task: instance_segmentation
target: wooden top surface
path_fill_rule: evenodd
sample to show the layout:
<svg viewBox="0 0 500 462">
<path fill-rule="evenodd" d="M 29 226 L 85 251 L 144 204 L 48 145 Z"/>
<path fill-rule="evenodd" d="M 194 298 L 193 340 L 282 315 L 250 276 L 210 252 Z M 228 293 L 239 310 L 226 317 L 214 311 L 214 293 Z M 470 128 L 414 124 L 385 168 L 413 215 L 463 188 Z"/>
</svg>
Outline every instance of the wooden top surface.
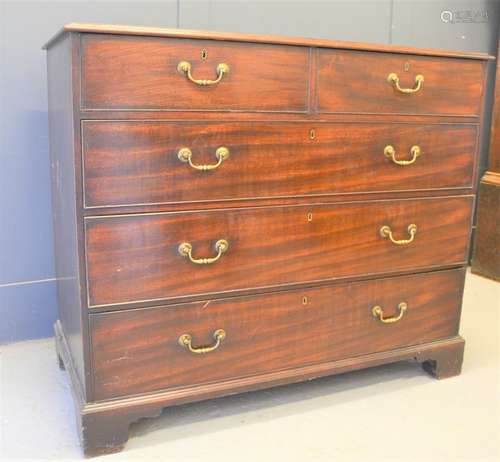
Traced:
<svg viewBox="0 0 500 462">
<path fill-rule="evenodd" d="M 78 32 L 108 34 L 167 37 L 219 40 L 260 43 L 291 45 L 367 51 L 379 51 L 430 56 L 463 58 L 485 60 L 496 58 L 485 53 L 473 52 L 463 52 L 444 50 L 386 45 L 381 45 L 353 42 L 308 38 L 299 38 L 283 36 L 265 35 L 260 35 L 179 29 L 131 26 L 74 23 L 70 23 L 65 26 L 42 47 L 47 48 L 62 35 L 67 32 Z"/>
</svg>

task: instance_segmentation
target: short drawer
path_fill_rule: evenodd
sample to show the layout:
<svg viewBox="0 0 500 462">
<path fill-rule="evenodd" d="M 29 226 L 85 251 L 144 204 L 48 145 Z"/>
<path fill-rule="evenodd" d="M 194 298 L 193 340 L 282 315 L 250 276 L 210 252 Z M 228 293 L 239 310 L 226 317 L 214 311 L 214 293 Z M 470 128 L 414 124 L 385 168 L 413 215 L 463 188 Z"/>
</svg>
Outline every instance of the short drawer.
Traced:
<svg viewBox="0 0 500 462">
<path fill-rule="evenodd" d="M 90 315 L 94 376 L 94 393 L 97 400 L 176 387 L 191 386 L 292 368 L 419 344 L 457 335 L 464 272 L 455 270 L 284 292 L 275 294 L 212 300 L 171 306 Z M 384 324 L 381 319 L 400 317 L 399 321 Z M 202 346 L 211 350 L 203 354 L 198 353 Z"/>
<path fill-rule="evenodd" d="M 302 123 L 236 122 L 214 123 L 198 121 L 83 121 L 82 128 L 85 207 L 114 206 L 283 197 L 314 196 L 345 193 L 463 188 L 471 187 L 477 138 L 477 127 L 473 125 L 434 124 L 430 125 L 373 123 Z"/>
<path fill-rule="evenodd" d="M 114 36 L 93 34 L 82 36 L 81 87 L 82 109 L 143 110 L 240 110 L 301 112 L 307 109 L 309 52 L 307 48 L 217 41 L 164 38 Z M 191 78 L 199 82 L 189 80 L 184 62 L 189 64 Z"/>
<path fill-rule="evenodd" d="M 449 58 L 438 58 L 386 53 L 331 50 L 319 50 L 318 100 L 318 110 L 324 113 L 370 113 L 475 116 L 479 116 L 483 85 L 484 62 Z M 422 87 L 417 90 L 419 76 L 423 77 Z M 399 78 L 397 83 L 388 76 Z"/>
<path fill-rule="evenodd" d="M 109 305 L 215 294 L 371 274 L 378 274 L 464 263 L 466 259 L 471 222 L 472 196 L 376 201 L 330 205 L 289 206 L 186 212 L 171 212 L 85 218 L 87 271 L 89 306 Z"/>
</svg>

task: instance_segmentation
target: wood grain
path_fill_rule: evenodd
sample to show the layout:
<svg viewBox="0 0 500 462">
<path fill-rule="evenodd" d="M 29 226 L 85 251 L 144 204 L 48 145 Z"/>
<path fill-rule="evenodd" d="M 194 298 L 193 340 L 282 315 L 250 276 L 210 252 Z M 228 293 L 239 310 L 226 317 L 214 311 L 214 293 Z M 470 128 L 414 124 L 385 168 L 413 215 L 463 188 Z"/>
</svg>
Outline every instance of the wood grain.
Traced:
<svg viewBox="0 0 500 462">
<path fill-rule="evenodd" d="M 170 120 L 184 121 L 240 122 L 245 121 L 256 122 L 300 122 L 319 123 L 323 122 L 340 123 L 399 123 L 432 124 L 436 123 L 463 124 L 479 125 L 481 121 L 477 115 L 462 116 L 458 115 L 453 116 L 440 114 L 403 114 L 337 113 L 315 113 L 313 104 L 310 112 L 254 112 L 226 111 L 222 110 L 212 111 L 171 110 L 167 111 L 159 109 L 147 110 L 135 109 L 128 111 L 77 109 L 78 118 L 82 120 L 106 120 L 110 121 L 125 120 L 135 121 L 140 120 L 154 120 L 163 121 Z"/>
<path fill-rule="evenodd" d="M 272 387 L 360 369 L 398 361 L 415 360 L 422 364 L 423 368 L 437 378 L 444 378 L 460 374 L 464 350 L 464 341 L 459 335 L 422 344 L 352 357 L 341 360 L 312 364 L 290 369 L 274 371 L 262 374 L 193 386 L 169 389 L 163 391 L 96 402 L 87 403 L 75 392 L 74 396 L 78 412 L 77 419 L 78 429 L 82 439 L 82 448 L 87 456 L 103 454 L 122 450 L 128 439 L 128 428 L 130 424 L 142 418 L 158 416 L 164 407 L 179 404 Z M 72 370 L 72 359 L 65 347 L 65 342 L 56 322 L 56 340 L 59 351 L 63 352 L 64 361 L 68 370 Z M 74 376 L 70 374 L 72 391 L 76 390 L 78 385 L 74 380 Z"/>
<path fill-rule="evenodd" d="M 378 201 L 319 206 L 272 207 L 178 213 L 168 213 L 86 218 L 89 306 L 166 299 L 185 296 L 217 294 L 246 289 L 264 289 L 272 286 L 423 268 L 437 265 L 462 264 L 466 259 L 473 199 L 469 196 L 411 200 Z M 193 244 L 193 257 L 202 258 L 215 256 L 214 244 L 220 239 L 227 239 L 230 247 L 220 260 L 211 265 L 195 265 L 178 253 L 178 246 L 185 241 Z M 379 229 L 386 224 L 393 228 L 396 240 L 408 238 L 407 227 L 413 223 L 418 226 L 417 236 L 411 245 L 399 246 L 380 236 Z"/>
<path fill-rule="evenodd" d="M 57 356 L 70 375 L 82 447 L 86 455 L 116 451 L 126 443 L 130 422 L 158 415 L 163 407 L 304 380 L 414 358 L 439 379 L 461 373 L 464 342 L 457 334 L 477 172 L 477 155 L 482 129 L 487 55 L 309 39 L 127 27 L 72 24 L 50 44 L 48 64 L 50 125 L 56 242 L 61 321 L 56 323 Z M 217 170 L 201 177 L 177 160 L 176 151 L 184 144 L 192 149 L 195 162 L 212 163 L 215 147 L 228 144 L 232 157 Z M 216 327 L 226 328 L 227 338 L 218 350 L 202 357 L 190 354 L 176 342 L 181 333 L 191 332 L 195 346 L 208 344 Z M 217 64 L 227 61 L 231 71 L 216 87 L 197 87 L 176 71 L 179 60 L 190 60 L 195 78 L 214 78 Z M 213 257 L 215 240 L 226 238 L 231 247 L 214 265 L 195 266 L 177 252 L 180 242 L 192 242 L 194 257 Z M 393 144 L 400 158 L 407 158 L 410 146 L 420 143 L 423 154 L 411 168 L 395 167 L 382 155 L 385 144 Z M 386 82 L 388 72 L 398 72 L 403 86 L 412 86 L 417 71 L 425 75 L 424 90 L 414 95 L 400 95 Z M 383 325 L 370 313 L 374 303 L 382 306 L 389 317 L 401 301 L 407 301 L 409 310 L 397 324 Z M 379 235 L 381 225 L 390 225 L 397 239 L 406 238 L 409 223 L 419 226 L 414 243 L 398 247 Z M 308 138 L 310 128 L 317 130 L 314 141 Z"/>
<path fill-rule="evenodd" d="M 97 35 L 89 35 L 82 38 L 82 107 L 88 109 L 132 109 L 235 110 L 283 111 L 307 111 L 308 83 L 308 50 L 304 48 L 199 40 L 172 39 Z M 215 86 L 197 86 L 177 71 L 179 61 L 188 61 L 192 64 L 194 79 L 213 79 L 217 76 L 216 70 L 218 63 L 228 63 L 231 71 Z M 204 48 L 209 56 L 203 61 L 201 53 Z"/>
<path fill-rule="evenodd" d="M 85 186 L 85 203 L 87 207 L 137 205 L 151 204 L 322 195 L 345 193 L 416 190 L 433 190 L 447 188 L 471 187 L 478 127 L 466 125 L 319 123 L 237 122 L 167 121 L 84 121 L 82 131 Z M 180 148 L 190 147 L 195 164 L 215 164 L 215 152 L 220 145 L 230 149 L 230 157 L 215 171 L 201 172 L 180 161 L 176 155 Z M 384 147 L 389 144 L 394 145 L 398 159 L 409 159 L 411 146 L 419 145 L 423 153 L 412 166 L 397 166 L 384 156 Z M 310 129 L 315 130 L 315 139 L 310 139 Z"/>
<path fill-rule="evenodd" d="M 481 180 L 479 193 L 477 221 L 474 250 L 471 264 L 472 272 L 495 280 L 500 281 L 500 173 L 487 172 Z"/>
<path fill-rule="evenodd" d="M 474 273 L 496 280 L 500 282 L 500 61 L 497 61 L 495 92 L 493 107 L 488 167 L 479 184 L 479 199 L 477 213 L 477 223 L 473 253 L 471 265 Z M 498 56 L 500 56 L 500 41 L 499 43 Z"/>
<path fill-rule="evenodd" d="M 331 286 L 317 289 L 291 291 L 270 295 L 205 301 L 184 305 L 92 315 L 91 320 L 95 386 L 95 397 L 99 400 L 181 386 L 224 380 L 383 351 L 453 336 L 458 333 L 462 271 L 456 270 L 429 274 Z M 212 333 L 221 327 L 228 334 L 218 350 L 202 355 L 193 354 L 178 344 L 179 335 L 190 332 L 196 345 L 213 343 Z M 403 301 L 408 302 L 408 310 L 398 323 L 384 325 L 371 314 L 372 306 L 381 305 L 387 316 L 396 314 L 398 304 Z"/>
<path fill-rule="evenodd" d="M 483 90 L 483 63 L 474 61 L 377 53 L 330 50 L 319 50 L 318 90 L 318 112 L 355 113 L 431 114 L 454 115 L 479 115 Z M 387 80 L 388 75 L 393 72 L 399 75 L 401 87 L 413 88 L 416 74 L 422 74 L 424 78 L 423 88 L 415 94 L 403 94 L 396 90 Z M 409 67 L 408 71 L 404 70 L 406 62 Z"/>
<path fill-rule="evenodd" d="M 496 65 L 496 76 L 494 98 L 491 123 L 490 146 L 488 158 L 488 171 L 500 174 L 500 39 L 497 55 L 498 57 Z"/>
</svg>

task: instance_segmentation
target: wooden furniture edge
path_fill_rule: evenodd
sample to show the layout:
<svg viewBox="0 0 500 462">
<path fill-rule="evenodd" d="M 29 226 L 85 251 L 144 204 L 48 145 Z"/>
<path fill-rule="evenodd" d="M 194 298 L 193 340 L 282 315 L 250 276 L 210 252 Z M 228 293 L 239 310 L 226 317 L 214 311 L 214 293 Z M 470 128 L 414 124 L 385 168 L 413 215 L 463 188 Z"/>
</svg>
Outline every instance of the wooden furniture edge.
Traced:
<svg viewBox="0 0 500 462">
<path fill-rule="evenodd" d="M 131 423 L 141 419 L 160 415 L 164 407 L 203 400 L 310 380 L 321 377 L 368 368 L 390 363 L 412 359 L 422 364 L 423 369 L 439 379 L 460 375 L 465 342 L 460 336 L 423 344 L 328 362 L 308 365 L 300 367 L 219 382 L 179 388 L 141 395 L 124 397 L 98 402 L 85 403 L 78 391 L 78 382 L 60 323 L 56 321 L 55 328 L 56 348 L 60 363 L 68 372 L 77 405 L 77 421 L 86 456 L 120 451 L 128 439 L 128 430 Z"/>
<path fill-rule="evenodd" d="M 470 185 L 420 189 L 338 192 L 314 194 L 300 194 L 284 196 L 239 197 L 227 199 L 222 198 L 207 200 L 174 201 L 143 203 L 132 203 L 101 205 L 89 205 L 83 204 L 81 211 L 84 219 L 90 220 L 102 217 L 124 216 L 130 214 L 166 214 L 174 212 L 182 212 L 189 213 L 198 211 L 237 210 L 243 208 L 258 208 L 314 206 L 332 206 L 360 202 L 371 202 L 397 200 L 410 200 L 460 197 L 464 196 L 473 198 L 475 194 L 475 183 L 471 181 Z M 86 186 L 82 185 L 83 193 L 86 194 Z"/>
<path fill-rule="evenodd" d="M 465 340 L 460 335 L 448 339 L 397 349 L 363 355 L 345 359 L 309 365 L 240 378 L 159 392 L 86 404 L 83 413 L 104 412 L 108 410 L 137 405 L 154 404 L 165 406 L 180 404 L 223 396 L 228 394 L 245 392 L 309 380 L 326 376 L 373 367 L 385 364 L 412 359 L 422 363 L 431 360 L 434 353 L 441 349 L 461 346 L 465 344 Z M 436 368 L 427 368 L 438 379 L 449 377 L 449 374 L 438 374 Z"/>
<path fill-rule="evenodd" d="M 490 184 L 496 186 L 500 186 L 500 172 L 486 171 L 480 181 L 483 183 Z"/>
<path fill-rule="evenodd" d="M 57 352 L 60 366 L 67 368 L 72 386 L 72 391 L 76 405 L 77 420 L 81 435 L 87 435 L 81 439 L 87 442 L 84 450 L 86 454 L 116 452 L 127 442 L 129 425 L 140 418 L 159 416 L 164 407 L 303 381 L 317 378 L 409 359 L 415 359 L 423 364 L 424 369 L 440 378 L 452 376 L 459 373 L 463 355 L 464 340 L 457 336 L 435 342 L 384 352 L 370 354 L 342 360 L 305 366 L 294 369 L 281 371 L 205 385 L 199 385 L 134 396 L 121 397 L 110 400 L 95 402 L 86 402 L 82 390 L 82 385 L 78 375 L 59 320 L 55 325 Z M 417 50 L 409 48 L 368 45 L 354 43 L 309 39 L 298 39 L 271 36 L 258 39 L 258 36 L 149 28 L 128 28 L 124 26 L 101 26 L 69 24 L 51 41 L 45 47 L 49 46 L 62 38 L 67 37 L 77 40 L 80 33 L 128 34 L 138 36 L 173 37 L 256 42 L 315 47 L 327 47 L 351 50 L 402 53 L 411 53 L 417 55 L 486 60 L 495 58 L 479 53 L 464 53 L 435 50 Z M 78 212 L 82 221 L 85 210 L 80 209 Z M 77 29 L 86 26 L 97 30 Z M 111 28 L 106 31 L 98 30 L 100 27 Z M 78 116 L 75 116 L 76 124 L 80 123 Z M 94 311 L 84 312 L 84 317 Z M 75 108 L 75 114 L 83 115 Z M 152 31 L 146 33 L 144 29 Z"/>
<path fill-rule="evenodd" d="M 477 268 L 471 267 L 471 273 L 477 276 L 478 276 L 495 281 L 500 283 L 500 277 L 497 275 L 493 273 L 486 271 L 482 268 Z"/>
<path fill-rule="evenodd" d="M 63 35 L 68 32 L 133 35 L 140 36 L 170 37 L 175 38 L 202 39 L 260 43 L 329 48 L 362 51 L 373 51 L 412 54 L 416 55 L 473 59 L 484 60 L 495 60 L 494 56 L 478 52 L 463 52 L 448 50 L 408 47 L 392 45 L 382 45 L 325 39 L 303 38 L 272 35 L 260 35 L 224 32 L 168 28 L 97 24 L 75 23 L 68 23 L 43 46 L 43 50 L 49 47 Z"/>
<path fill-rule="evenodd" d="M 478 194 L 478 202 L 474 244 L 472 253 L 471 266 L 472 273 L 500 282 L 500 212 L 500 157 L 500 62 L 497 60 L 495 88 L 493 100 L 488 166 L 479 183 Z M 500 55 L 500 42 L 499 40 L 498 54 Z"/>
<path fill-rule="evenodd" d="M 85 402 L 82 384 L 75 368 L 74 363 L 60 320 L 57 320 L 54 325 L 54 331 L 55 345 L 59 368 L 67 371 L 72 386 L 71 388 L 75 402 L 80 404 L 82 407 Z"/>
<path fill-rule="evenodd" d="M 468 262 L 465 258 L 461 261 L 447 264 L 431 265 L 403 270 L 387 271 L 380 273 L 367 273 L 333 278 L 291 283 L 282 283 L 273 285 L 229 290 L 221 292 L 204 293 L 166 298 L 127 301 L 93 305 L 87 300 L 87 313 L 91 315 L 109 312 L 142 309 L 152 307 L 169 307 L 208 300 L 230 299 L 251 296 L 275 294 L 290 290 L 305 290 L 329 286 L 339 285 L 380 279 L 395 278 L 409 276 L 416 276 L 431 273 L 458 270 L 466 268 Z M 470 243 L 466 253 L 469 252 Z"/>
<path fill-rule="evenodd" d="M 486 171 L 480 181 L 478 199 L 478 214 L 477 218 L 475 242 L 472 250 L 471 267 L 471 272 L 476 275 L 500 282 L 500 270 L 499 272 L 500 257 L 496 251 L 500 244 L 500 215 L 495 220 L 495 209 L 500 209 L 500 173 L 493 171 Z M 488 249 L 487 242 L 494 247 Z M 483 239 L 479 246 L 478 239 Z M 491 213 L 491 219 L 487 218 Z"/>
</svg>

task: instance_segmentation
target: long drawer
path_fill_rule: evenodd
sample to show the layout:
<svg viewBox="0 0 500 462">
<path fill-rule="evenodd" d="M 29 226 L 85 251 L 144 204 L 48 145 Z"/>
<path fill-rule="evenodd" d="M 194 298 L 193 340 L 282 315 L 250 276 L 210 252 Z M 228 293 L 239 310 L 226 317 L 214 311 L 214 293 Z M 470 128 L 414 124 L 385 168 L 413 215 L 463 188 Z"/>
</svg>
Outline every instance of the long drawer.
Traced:
<svg viewBox="0 0 500 462">
<path fill-rule="evenodd" d="M 221 41 L 115 36 L 94 34 L 82 36 L 82 87 L 81 104 L 84 109 L 141 110 L 237 110 L 291 112 L 303 112 L 307 109 L 308 87 L 309 49 L 301 47 L 228 42 Z M 199 83 L 189 80 L 186 65 L 190 66 L 190 77 Z M 207 84 L 209 80 L 219 80 L 216 84 Z"/>
<path fill-rule="evenodd" d="M 88 298 L 89 306 L 143 302 L 189 296 L 199 296 L 356 276 L 404 271 L 447 265 L 462 264 L 466 261 L 473 200 L 472 196 L 395 200 L 382 200 L 331 205 L 287 206 L 187 212 L 153 213 L 85 218 Z"/>
<path fill-rule="evenodd" d="M 308 364 L 329 361 L 423 343 L 456 335 L 458 331 L 463 274 L 462 269 L 309 289 L 288 291 L 282 293 L 206 301 L 173 306 L 141 309 L 90 315 L 94 376 L 94 393 L 97 400 L 182 386 L 188 386 L 298 367 Z M 387 321 L 399 317 L 399 321 L 384 323 L 381 319 Z M 206 348 L 205 353 L 199 353 L 200 348 Z"/>
<path fill-rule="evenodd" d="M 471 187 L 478 128 L 473 125 L 435 124 L 431 125 L 372 123 L 314 123 L 167 121 L 83 121 L 82 128 L 85 204 L 89 207 L 282 197 L 307 196 L 344 193 L 415 190 L 433 190 L 445 188 Z M 226 157 L 220 153 L 225 149 Z"/>
<path fill-rule="evenodd" d="M 425 115 L 444 115 L 475 116 L 479 115 L 482 96 L 484 90 L 482 61 L 426 57 L 399 54 L 332 50 L 319 50 L 318 91 L 318 111 L 324 113 L 416 114 Z"/>
</svg>

